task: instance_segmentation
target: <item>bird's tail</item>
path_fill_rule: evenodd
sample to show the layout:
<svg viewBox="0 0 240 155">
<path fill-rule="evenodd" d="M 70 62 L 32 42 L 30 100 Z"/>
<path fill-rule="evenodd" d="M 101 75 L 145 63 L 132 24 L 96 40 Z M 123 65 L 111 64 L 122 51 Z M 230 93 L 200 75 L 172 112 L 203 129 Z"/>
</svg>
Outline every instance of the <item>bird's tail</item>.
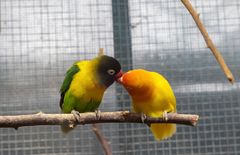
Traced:
<svg viewBox="0 0 240 155">
<path fill-rule="evenodd" d="M 65 134 L 66 134 L 73 130 L 76 126 L 77 125 L 71 124 L 65 123 L 67 124 L 62 124 L 61 127 L 62 132 Z"/>
<path fill-rule="evenodd" d="M 155 124 L 151 124 L 150 128 L 156 140 L 158 140 L 158 141 L 166 139 L 171 137 L 176 131 L 176 124 L 171 124 L 167 123 L 159 124 L 153 123 Z"/>
</svg>

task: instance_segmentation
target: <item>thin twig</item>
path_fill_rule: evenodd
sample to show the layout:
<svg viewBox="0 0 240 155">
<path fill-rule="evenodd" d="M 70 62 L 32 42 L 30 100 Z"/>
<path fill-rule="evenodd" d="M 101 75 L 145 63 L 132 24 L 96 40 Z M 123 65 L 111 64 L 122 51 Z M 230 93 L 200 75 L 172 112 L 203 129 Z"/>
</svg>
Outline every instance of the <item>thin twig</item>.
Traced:
<svg viewBox="0 0 240 155">
<path fill-rule="evenodd" d="M 193 18 L 199 29 L 207 45 L 207 46 L 212 52 L 222 69 L 229 81 L 233 84 L 234 82 L 234 77 L 232 73 L 226 64 L 222 56 L 219 51 L 214 44 L 211 39 L 207 31 L 199 17 L 199 13 L 194 9 L 190 1 L 191 0 L 181 0 L 184 5 L 187 9 Z"/>
<path fill-rule="evenodd" d="M 16 128 L 24 126 L 48 125 L 59 125 L 68 123 L 70 125 L 74 124 L 78 124 L 85 125 L 83 124 L 104 123 L 142 123 L 141 116 L 142 115 L 134 113 L 127 111 L 117 111 L 115 112 L 101 112 L 100 114 L 100 118 L 97 117 L 95 112 L 93 112 L 81 113 L 80 121 L 78 122 L 75 117 L 71 114 L 47 114 L 40 112 L 36 114 L 19 115 L 11 116 L 0 116 L 0 128 Z M 168 113 L 168 119 L 166 120 L 162 118 L 158 118 L 146 117 L 146 120 L 143 122 L 147 124 L 156 123 L 171 123 L 182 124 L 186 125 L 195 126 L 197 123 L 199 116 L 197 115 L 186 114 Z"/>
<path fill-rule="evenodd" d="M 101 130 L 98 124 L 93 124 L 92 127 L 93 132 L 94 132 L 97 137 L 99 141 L 102 145 L 104 151 L 106 155 L 112 155 L 112 152 L 107 139 L 105 137 L 101 131 Z"/>
<path fill-rule="evenodd" d="M 104 48 L 99 48 L 98 56 L 104 55 Z"/>
</svg>

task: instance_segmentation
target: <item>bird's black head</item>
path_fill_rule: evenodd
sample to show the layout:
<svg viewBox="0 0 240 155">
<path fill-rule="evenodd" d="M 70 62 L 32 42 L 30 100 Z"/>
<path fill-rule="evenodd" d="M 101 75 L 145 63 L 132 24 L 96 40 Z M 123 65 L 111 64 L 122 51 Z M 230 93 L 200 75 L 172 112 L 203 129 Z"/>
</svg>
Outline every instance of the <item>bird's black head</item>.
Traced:
<svg viewBox="0 0 240 155">
<path fill-rule="evenodd" d="M 121 66 L 119 62 L 115 59 L 113 57 L 105 56 L 107 55 L 103 55 L 99 57 L 99 64 L 97 70 L 99 77 L 101 83 L 107 87 L 108 87 L 116 80 L 120 77 L 122 76 Z"/>
</svg>

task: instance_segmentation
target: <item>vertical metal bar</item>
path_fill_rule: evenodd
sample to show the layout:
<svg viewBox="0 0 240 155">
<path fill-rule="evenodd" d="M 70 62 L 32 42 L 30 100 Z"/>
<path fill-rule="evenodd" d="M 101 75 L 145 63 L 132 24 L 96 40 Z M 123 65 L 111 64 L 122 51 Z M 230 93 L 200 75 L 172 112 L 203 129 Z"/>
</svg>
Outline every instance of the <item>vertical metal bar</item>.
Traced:
<svg viewBox="0 0 240 155">
<path fill-rule="evenodd" d="M 113 29 L 114 41 L 114 55 L 120 62 L 122 66 L 123 71 L 126 71 L 132 69 L 132 48 L 131 39 L 130 22 L 129 13 L 128 0 L 122 0 L 120 1 L 116 0 L 112 0 Z M 117 94 L 122 94 L 123 88 L 119 86 L 117 86 Z M 122 102 L 119 106 L 123 108 L 126 106 Z M 129 102 L 128 104 L 126 107 L 129 107 Z M 124 99 L 125 101 L 125 96 Z"/>
<path fill-rule="evenodd" d="M 122 66 L 122 70 L 125 71 L 132 69 L 132 50 L 131 37 L 130 22 L 129 11 L 128 0 L 112 0 L 112 12 L 113 24 L 114 46 L 114 56 L 118 59 Z M 131 132 L 131 128 L 132 128 L 131 124 L 122 124 L 118 126 L 119 132 L 119 136 L 118 143 L 121 144 L 125 144 L 123 145 L 119 145 L 118 148 L 112 149 L 121 151 L 122 155 L 127 153 L 125 152 L 133 147 L 131 144 L 132 139 L 130 135 L 132 134 Z M 124 91 L 122 86 L 118 85 L 116 86 L 117 102 L 116 100 L 118 109 L 130 109 L 130 100 L 128 94 Z"/>
<path fill-rule="evenodd" d="M 125 71 L 131 69 L 132 67 L 132 52 L 131 37 L 130 24 L 129 9 L 128 4 L 128 0 L 122 0 L 120 1 L 116 0 L 112 0 L 112 9 L 113 25 L 114 45 L 114 53 L 116 58 L 120 61 L 123 66 L 123 70 Z"/>
</svg>

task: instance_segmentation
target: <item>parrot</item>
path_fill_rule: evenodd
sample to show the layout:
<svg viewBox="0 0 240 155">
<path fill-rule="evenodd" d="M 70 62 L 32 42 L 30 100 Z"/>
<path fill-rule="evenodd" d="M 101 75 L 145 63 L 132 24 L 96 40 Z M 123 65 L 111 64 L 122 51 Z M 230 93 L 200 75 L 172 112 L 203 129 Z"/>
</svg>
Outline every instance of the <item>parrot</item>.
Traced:
<svg viewBox="0 0 240 155">
<path fill-rule="evenodd" d="M 132 110 L 137 113 L 140 113 L 144 124 L 144 117 L 148 116 L 153 117 L 159 117 L 163 116 L 166 120 L 167 114 L 169 112 L 176 112 L 176 99 L 172 89 L 168 82 L 163 76 L 156 72 L 149 71 L 142 69 L 134 69 L 136 70 L 131 70 L 125 73 L 117 80 L 120 84 L 124 86 L 124 87 L 130 95 L 132 100 Z M 150 129 L 154 136 L 157 141 L 160 141 L 171 137 L 176 131 L 176 124 L 161 123 L 154 123 L 149 125 Z"/>
<path fill-rule="evenodd" d="M 74 114 L 75 118 L 81 115 L 78 113 L 89 112 L 93 112 L 97 110 L 102 100 L 105 90 L 112 84 L 122 75 L 121 66 L 119 62 L 115 58 L 105 55 L 101 55 L 89 60 L 84 60 L 75 62 L 67 71 L 64 80 L 60 89 L 61 98 L 60 99 L 60 107 L 63 113 L 70 113 Z M 63 133 L 67 133 L 73 129 L 75 125 L 70 127 L 68 124 L 62 124 L 61 127 Z"/>
</svg>

